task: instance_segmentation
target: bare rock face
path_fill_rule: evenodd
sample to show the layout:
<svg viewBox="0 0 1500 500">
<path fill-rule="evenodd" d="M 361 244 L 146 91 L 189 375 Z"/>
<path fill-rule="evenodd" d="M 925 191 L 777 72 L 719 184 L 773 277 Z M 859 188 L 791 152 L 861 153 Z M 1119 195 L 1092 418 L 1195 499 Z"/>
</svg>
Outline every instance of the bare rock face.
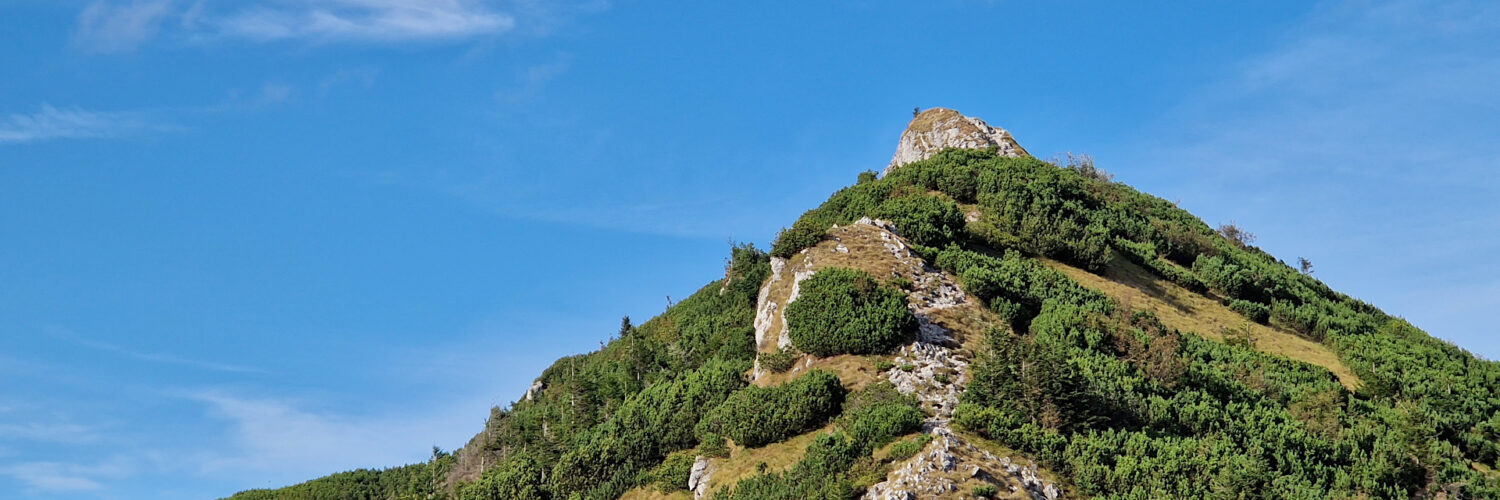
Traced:
<svg viewBox="0 0 1500 500">
<path fill-rule="evenodd" d="M 1000 156 L 1024 156 L 1028 154 L 1006 130 L 990 126 L 982 120 L 964 115 L 953 110 L 944 108 L 930 108 L 916 115 L 901 136 L 898 147 L 890 163 L 882 173 L 888 173 L 893 169 L 902 165 L 925 159 L 947 147 L 977 149 L 996 147 Z"/>
<path fill-rule="evenodd" d="M 690 470 L 690 474 L 687 486 L 689 490 L 693 492 L 695 498 L 701 498 L 708 493 L 708 485 L 712 475 L 713 469 L 709 460 L 702 456 L 698 456 Z"/>
</svg>

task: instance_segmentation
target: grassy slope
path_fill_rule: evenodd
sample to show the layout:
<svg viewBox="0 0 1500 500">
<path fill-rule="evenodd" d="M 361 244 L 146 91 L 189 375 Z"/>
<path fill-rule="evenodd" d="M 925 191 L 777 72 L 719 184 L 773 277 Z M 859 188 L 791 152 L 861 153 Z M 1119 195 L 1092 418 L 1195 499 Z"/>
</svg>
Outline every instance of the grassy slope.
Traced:
<svg viewBox="0 0 1500 500">
<path fill-rule="evenodd" d="M 1128 308 L 1151 311 L 1169 327 L 1223 342 L 1225 329 L 1247 330 L 1256 350 L 1324 367 L 1333 373 L 1347 389 L 1354 390 L 1361 384 L 1358 376 L 1327 347 L 1302 337 L 1283 327 L 1252 322 L 1213 298 L 1184 289 L 1123 258 L 1115 258 L 1100 275 L 1054 260 L 1043 259 L 1048 265 L 1063 272 L 1086 287 L 1101 291 Z"/>
</svg>

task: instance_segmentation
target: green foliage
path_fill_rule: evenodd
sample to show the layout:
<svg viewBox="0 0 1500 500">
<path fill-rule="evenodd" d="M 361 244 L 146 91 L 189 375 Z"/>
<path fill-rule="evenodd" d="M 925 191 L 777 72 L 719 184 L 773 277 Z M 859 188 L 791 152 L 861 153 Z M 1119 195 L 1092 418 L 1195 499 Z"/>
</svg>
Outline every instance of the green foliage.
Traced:
<svg viewBox="0 0 1500 500">
<path fill-rule="evenodd" d="M 906 295 L 901 291 L 882 285 L 871 276 L 861 271 L 841 268 L 825 268 L 801 283 L 801 295 L 784 310 L 792 344 L 804 352 L 823 357 L 839 354 L 869 354 L 886 352 L 911 338 L 916 331 L 917 323 L 914 315 L 907 307 Z"/>
<path fill-rule="evenodd" d="M 1243 315 L 1252 321 L 1264 324 L 1268 322 L 1271 312 L 1270 307 L 1263 304 L 1241 299 L 1234 299 L 1229 305 L 1231 309 Z"/>
<path fill-rule="evenodd" d="M 727 436 L 741 446 L 756 447 L 775 442 L 818 428 L 830 418 L 838 413 L 846 392 L 836 375 L 822 370 L 813 370 L 798 378 L 781 386 L 765 387 L 748 387 L 732 395 L 706 415 L 696 426 L 699 435 L 718 434 Z"/>
<path fill-rule="evenodd" d="M 783 258 L 789 258 L 802 250 L 813 246 L 822 241 L 829 226 L 825 226 L 815 219 L 808 219 L 806 214 L 804 217 L 795 222 L 792 227 L 783 229 L 777 233 L 772 246 L 771 255 Z"/>
<path fill-rule="evenodd" d="M 1024 336 L 990 331 L 987 351 L 972 365 L 971 380 L 953 419 L 955 424 L 1029 453 L 1070 479 L 1086 495 L 1110 498 L 1233 496 L 1259 491 L 1271 497 L 1364 496 L 1402 499 L 1441 483 L 1482 497 L 1495 490 L 1493 481 L 1451 465 L 1462 456 L 1462 444 L 1442 444 L 1440 427 L 1450 418 L 1460 421 L 1450 429 L 1463 429 L 1463 411 L 1437 412 L 1423 408 L 1426 403 L 1392 405 L 1351 395 L 1321 368 L 1166 330 L 1149 314 L 1110 316 L 1082 311 L 1075 306 L 1049 301 Z"/>
<path fill-rule="evenodd" d="M 748 369 L 748 364 L 741 361 L 722 361 L 715 359 L 700 368 L 669 381 L 655 384 L 627 398 L 613 415 L 579 439 L 573 447 L 559 457 L 551 475 L 556 494 L 583 493 L 598 487 L 616 487 L 615 482 L 630 483 L 620 478 L 629 477 L 663 460 L 670 452 L 690 448 L 698 443 L 693 429 L 706 411 L 722 403 L 735 391 L 745 386 L 742 373 Z"/>
<path fill-rule="evenodd" d="M 559 359 L 537 379 L 543 389 L 506 409 L 494 408 L 483 433 L 467 446 L 465 452 L 491 463 L 502 463 L 506 455 L 522 449 L 542 463 L 555 464 L 564 453 L 574 450 L 578 442 L 590 439 L 594 430 L 622 410 L 627 400 L 647 387 L 669 381 L 712 360 L 749 362 L 754 356 L 753 319 L 758 288 L 769 274 L 769 256 L 749 245 L 733 246 L 726 268 L 726 280 L 709 284 L 655 318 L 631 328 L 631 335 L 622 335 L 597 352 Z M 685 423 L 689 433 L 697 421 Z"/>
<path fill-rule="evenodd" d="M 868 216 L 892 220 L 912 242 L 912 251 L 959 277 L 965 289 L 1011 323 L 989 331 L 975 358 L 953 424 L 1027 453 L 1067 479 L 1081 495 L 1103 498 L 1419 498 L 1500 498 L 1500 482 L 1486 467 L 1500 466 L 1500 363 L 1485 361 L 1344 294 L 1261 251 L 1233 231 L 1233 242 L 1170 202 L 1134 190 L 1082 165 L 1062 168 L 1029 158 L 1000 158 L 991 151 L 949 150 L 878 177 L 864 175 L 778 235 L 771 254 L 786 258 L 822 240 L 828 227 Z M 761 441 L 779 439 L 766 422 L 807 429 L 828 421 L 837 410 L 770 395 L 795 384 L 764 391 L 746 388 L 740 374 L 755 356 L 752 324 L 757 291 L 769 272 L 768 255 L 747 245 L 733 248 L 724 281 L 711 284 L 650 321 L 625 329 L 599 352 L 564 358 L 543 373 L 535 398 L 493 411 L 484 433 L 459 454 L 492 464 L 479 479 L 455 491 L 462 498 L 613 498 L 645 481 L 679 482 L 684 449 L 719 457 L 728 453 L 721 435 L 752 427 Z M 1329 347 L 1364 383 L 1352 392 L 1323 368 L 1257 352 L 1247 335 L 1223 344 L 1178 331 L 1079 285 L 1035 258 L 1047 257 L 1099 272 L 1117 254 L 1189 290 L 1213 292 L 1249 319 L 1287 328 Z M 878 384 L 848 397 L 836 432 L 817 437 L 802 460 L 786 471 L 761 473 L 717 493 L 731 499 L 850 498 L 885 474 L 870 451 L 920 426 L 920 412 Z M 804 295 L 787 310 L 789 327 L 804 326 L 798 348 L 811 353 L 879 352 L 909 337 L 904 296 L 865 277 L 823 271 L 804 284 Z M 437 455 L 431 462 L 392 469 L 348 471 L 279 490 L 247 490 L 234 498 L 433 498 L 456 458 Z M 892 458 L 921 451 L 922 436 L 891 446 Z M 979 207 L 979 220 L 965 224 L 956 203 Z M 822 299 L 807 300 L 819 277 L 833 282 Z"/>
<path fill-rule="evenodd" d="M 698 450 L 700 454 L 707 457 L 720 458 L 728 458 L 730 455 L 730 451 L 727 445 L 726 438 L 719 434 L 710 432 L 702 435 L 700 439 Z"/>
<path fill-rule="evenodd" d="M 932 439 L 931 435 L 923 434 L 906 440 L 901 441 L 892 446 L 889 451 L 888 459 L 894 462 L 899 462 L 916 455 L 921 452 Z"/>
<path fill-rule="evenodd" d="M 675 452 L 669 455 L 666 459 L 649 473 L 650 478 L 660 492 L 667 493 L 686 489 L 691 469 L 695 461 L 694 455 L 683 452 Z"/>
<path fill-rule="evenodd" d="M 966 230 L 990 250 L 960 239 L 937 256 L 940 266 L 960 276 L 966 288 L 1011 322 L 1022 335 L 1004 335 L 970 372 L 973 377 L 955 421 L 1036 454 L 1073 479 L 1083 492 L 1109 498 L 1234 496 L 1407 498 L 1447 491 L 1449 496 L 1500 497 L 1498 481 L 1466 465 L 1496 460 L 1494 415 L 1500 412 L 1500 364 L 1484 361 L 1345 295 L 1250 245 L 1252 237 L 1232 225 L 1222 234 L 1173 204 L 1078 168 L 1060 168 L 1025 158 L 997 158 L 985 151 L 950 150 L 895 170 L 880 181 L 897 191 L 913 186 L 981 206 L 981 217 Z M 1066 285 L 1051 287 L 1023 278 L 1027 267 L 1043 267 L 1025 256 L 1041 255 L 1097 270 L 1116 252 L 1166 279 L 1196 291 L 1211 289 L 1251 320 L 1288 327 L 1331 348 L 1364 382 L 1353 395 L 1338 386 L 1325 370 L 1255 353 L 1248 342 L 1228 346 L 1138 323 Z M 1047 302 L 1076 308 L 1088 322 L 1043 313 Z M 1011 262 L 1008 270 L 995 261 L 980 262 L 969 253 Z M 1005 361 L 1018 355 L 1035 362 Z"/>
<path fill-rule="evenodd" d="M 919 187 L 943 192 L 962 203 L 977 203 L 983 210 L 979 221 L 969 226 L 973 234 L 993 246 L 1001 248 L 1013 248 L 1074 263 L 1089 269 L 1100 269 L 1111 259 L 1109 215 L 1104 209 L 1105 202 L 1092 193 L 1099 181 L 1072 169 L 1066 169 L 1029 157 L 1000 157 L 973 150 L 947 150 L 927 160 L 906 165 L 887 175 L 887 182 L 913 184 Z"/>
<path fill-rule="evenodd" d="M 909 194 L 888 199 L 879 204 L 870 215 L 874 218 L 887 220 L 894 223 L 899 232 L 913 244 L 927 246 L 941 247 L 951 242 L 962 233 L 966 223 L 963 214 L 957 206 L 950 201 L 926 194 Z"/>
<path fill-rule="evenodd" d="M 1159 255 L 1157 244 L 1149 241 L 1143 242 L 1135 242 L 1116 236 L 1114 247 L 1130 260 L 1149 269 L 1159 275 L 1188 290 L 1201 293 L 1207 290 L 1207 286 L 1191 271 Z"/>
<path fill-rule="evenodd" d="M 871 458 L 871 453 L 896 438 L 920 429 L 923 415 L 913 398 L 899 393 L 888 383 L 876 383 L 850 395 L 839 421 L 842 430 L 819 436 L 809 445 L 803 458 L 789 470 L 781 473 L 764 473 L 741 481 L 731 489 L 721 489 L 714 497 L 722 499 L 852 499 L 866 487 L 885 478 L 884 470 Z"/>
<path fill-rule="evenodd" d="M 837 192 L 817 208 L 806 212 L 789 228 L 781 230 L 772 246 L 771 255 L 787 258 L 820 242 L 829 228 L 834 224 L 847 225 L 862 217 L 888 220 L 894 224 L 899 232 L 915 245 L 940 248 L 960 237 L 966 224 L 963 214 L 952 201 L 903 183 L 861 175 L 858 182 Z"/>
<path fill-rule="evenodd" d="M 759 358 L 762 367 L 773 373 L 783 373 L 791 369 L 797 360 L 802 354 L 794 348 L 783 349 L 779 348 L 775 351 L 770 353 L 760 353 Z"/>
<path fill-rule="evenodd" d="M 951 246 L 941 251 L 937 258 L 938 266 L 959 276 L 965 290 L 985 301 L 993 310 L 1013 324 L 1023 326 L 1039 313 L 1044 303 L 1049 300 L 1077 306 L 1086 311 L 1106 313 L 1115 307 L 1102 293 L 1082 287 L 1065 275 L 1015 251 L 1006 251 L 1001 258 Z"/>
<path fill-rule="evenodd" d="M 227 498 L 235 500 L 378 499 L 425 499 L 441 493 L 443 477 L 454 462 L 453 456 L 443 454 L 434 457 L 430 462 L 378 470 L 364 469 L 338 473 L 279 489 L 256 489 L 243 491 Z"/>
<path fill-rule="evenodd" d="M 971 490 L 972 495 L 979 498 L 993 498 L 997 495 L 998 491 L 994 485 L 988 484 L 975 485 Z"/>
<path fill-rule="evenodd" d="M 546 500 L 552 497 L 547 468 L 529 455 L 521 453 L 510 456 L 498 466 L 485 471 L 478 481 L 461 485 L 457 491 L 457 499 L 462 500 L 501 500 L 505 499 L 528 500 Z"/>
<path fill-rule="evenodd" d="M 865 457 L 860 454 L 860 445 L 843 433 L 835 433 L 819 435 L 808 447 L 803 458 L 789 470 L 782 473 L 763 473 L 741 481 L 730 490 L 726 487 L 716 492 L 713 498 L 723 500 L 851 500 L 856 497 L 855 483 L 850 473 L 856 462 Z"/>
<path fill-rule="evenodd" d="M 867 454 L 901 436 L 920 430 L 924 415 L 917 400 L 912 396 L 901 394 L 888 381 L 867 385 L 864 389 L 852 394 L 845 405 L 842 419 L 844 431 L 864 447 L 863 453 Z"/>
<path fill-rule="evenodd" d="M 771 255 L 784 258 L 788 258 L 802 250 L 820 242 L 828 229 L 835 224 L 846 225 L 861 217 L 871 214 L 877 206 L 892 194 L 892 183 L 881 180 L 871 182 L 863 182 L 840 190 L 817 208 L 806 212 L 789 228 L 780 232 L 772 246 Z"/>
</svg>

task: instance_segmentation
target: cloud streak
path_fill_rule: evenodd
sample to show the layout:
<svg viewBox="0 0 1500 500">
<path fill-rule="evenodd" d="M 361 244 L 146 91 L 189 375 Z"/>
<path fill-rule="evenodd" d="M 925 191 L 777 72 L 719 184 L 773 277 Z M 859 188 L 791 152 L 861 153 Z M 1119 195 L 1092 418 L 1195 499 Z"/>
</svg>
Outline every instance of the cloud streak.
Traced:
<svg viewBox="0 0 1500 500">
<path fill-rule="evenodd" d="M 53 331 L 53 336 L 74 345 L 152 363 L 176 365 L 205 370 L 233 373 L 242 373 L 265 374 L 264 370 L 248 367 L 180 357 L 168 354 L 140 351 L 107 343 L 85 339 L 70 333 L 62 331 Z"/>
<path fill-rule="evenodd" d="M 0 144 L 27 143 L 60 139 L 93 138 L 110 138 L 159 127 L 151 124 L 135 113 L 86 111 L 78 108 L 61 109 L 43 103 L 38 111 L 29 114 L 13 113 L 0 119 Z"/>
<path fill-rule="evenodd" d="M 309 477 L 362 467 L 382 467 L 424 460 L 436 437 L 453 434 L 456 428 L 470 433 L 483 425 L 472 411 L 433 411 L 426 413 L 359 415 L 315 410 L 289 399 L 245 396 L 212 389 L 187 396 L 203 404 L 210 415 L 228 423 L 226 447 L 207 452 L 198 459 L 203 474 L 242 474 L 248 470 L 263 471 L 273 482 L 303 480 Z M 466 410 L 480 405 L 464 404 L 454 407 Z"/>
<path fill-rule="evenodd" d="M 304 39 L 319 41 L 363 41 L 386 42 L 423 40 L 447 40 L 502 33 L 515 27 L 515 19 L 478 2 L 462 0 L 322 0 L 309 2 L 284 3 L 256 6 L 228 14 L 217 23 L 223 35 L 261 41 Z"/>
<path fill-rule="evenodd" d="M 101 481 L 127 477 L 135 472 L 135 467 L 121 457 L 116 457 L 112 459 L 89 465 L 44 461 L 23 462 L 0 466 L 0 475 L 9 476 L 23 483 L 34 492 L 58 493 L 101 491 L 106 488 Z"/>
<path fill-rule="evenodd" d="M 133 50 L 159 36 L 190 42 L 211 42 L 225 40 L 243 40 L 255 42 L 301 41 L 316 43 L 389 43 L 454 41 L 504 34 L 517 28 L 517 17 L 487 0 L 263 0 L 255 2 L 216 3 L 181 0 L 136 0 L 129 2 L 98 0 L 89 5 L 79 14 L 73 36 L 74 45 L 90 53 L 121 53 Z M 524 12 L 538 23 L 549 22 L 551 8 L 535 8 Z"/>
<path fill-rule="evenodd" d="M 149 1 L 139 1 L 118 5 L 97 0 L 80 12 L 73 38 L 73 43 L 87 51 L 99 53 L 116 53 L 129 51 L 156 36 L 163 20 L 173 14 L 170 0 L 153 0 Z"/>
</svg>

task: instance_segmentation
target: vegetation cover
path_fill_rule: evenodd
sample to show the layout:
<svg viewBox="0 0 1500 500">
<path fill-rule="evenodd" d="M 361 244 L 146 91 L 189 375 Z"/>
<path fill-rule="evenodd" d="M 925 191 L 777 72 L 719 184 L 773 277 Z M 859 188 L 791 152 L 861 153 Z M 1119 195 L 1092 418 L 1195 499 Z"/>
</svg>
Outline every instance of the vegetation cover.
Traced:
<svg viewBox="0 0 1500 500">
<path fill-rule="evenodd" d="M 917 328 L 916 318 L 907 307 L 906 294 L 898 289 L 882 285 L 872 276 L 862 271 L 842 268 L 827 268 L 819 271 L 801 283 L 801 294 L 787 306 L 785 313 L 791 341 L 798 350 L 823 357 L 841 354 L 869 354 L 887 352 L 911 339 Z"/>
<path fill-rule="evenodd" d="M 715 498 L 741 500 L 853 499 L 865 488 L 884 479 L 886 462 L 877 462 L 872 455 L 872 451 L 899 437 L 919 430 L 923 415 L 915 400 L 899 394 L 888 384 L 874 384 L 850 396 L 840 423 L 841 430 L 821 434 L 808 446 L 802 458 L 786 471 L 762 473 L 715 492 Z"/>
<path fill-rule="evenodd" d="M 993 151 L 951 149 L 877 177 L 865 174 L 779 234 L 769 254 L 747 245 L 733 247 L 724 278 L 637 327 L 628 323 L 598 352 L 561 359 L 539 377 L 539 391 L 505 408 L 494 408 L 483 432 L 457 453 L 407 467 L 341 473 L 282 489 L 244 491 L 235 498 L 615 498 L 635 487 L 682 489 L 691 458 L 730 456 L 725 435 L 739 444 L 776 442 L 824 426 L 789 467 L 764 470 L 710 493 L 729 499 L 852 498 L 885 476 L 893 460 L 916 454 L 926 442 L 913 436 L 926 416 L 915 403 L 884 383 L 849 392 L 831 375 L 814 371 L 772 389 L 749 386 L 744 378 L 755 358 L 753 320 L 758 289 L 770 274 L 770 256 L 790 257 L 822 240 L 828 227 L 868 216 L 891 220 L 921 258 L 952 275 L 998 317 L 978 342 L 953 424 L 1033 458 L 1066 481 L 1070 497 L 1125 498 L 1500 498 L 1500 364 L 1481 359 L 1315 280 L 1306 261 L 1294 268 L 1253 246 L 1253 236 L 1231 224 L 1216 229 L 1164 200 L 1138 192 L 1085 163 L 1054 164 L 1027 157 L 998 157 Z M 903 292 L 853 270 L 824 269 L 803 283 L 802 295 L 785 310 L 797 350 L 817 356 L 883 352 L 909 339 L 913 325 Z M 1226 334 L 1174 328 L 1155 315 L 1072 280 L 1061 268 L 1105 273 L 1127 262 L 1162 280 L 1218 301 L 1248 324 L 1261 323 L 1327 348 L 1358 379 L 1343 384 L 1328 368 L 1257 350 L 1254 342 Z M 873 451 L 890 444 L 882 460 Z"/>
<path fill-rule="evenodd" d="M 750 387 L 735 393 L 705 416 L 696 426 L 699 435 L 716 434 L 726 436 L 741 446 L 756 447 L 775 442 L 818 428 L 830 418 L 838 414 L 846 392 L 837 376 L 827 371 L 814 370 L 786 384 L 772 387 Z"/>
</svg>

